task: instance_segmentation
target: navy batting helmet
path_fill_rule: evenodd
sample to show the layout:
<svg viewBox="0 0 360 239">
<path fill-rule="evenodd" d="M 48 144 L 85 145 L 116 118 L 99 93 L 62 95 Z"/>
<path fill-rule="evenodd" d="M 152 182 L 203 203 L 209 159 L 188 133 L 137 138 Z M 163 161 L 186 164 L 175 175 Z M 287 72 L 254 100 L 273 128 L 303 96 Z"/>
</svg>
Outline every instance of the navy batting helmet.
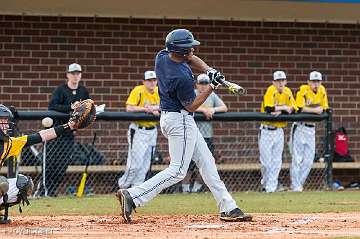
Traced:
<svg viewBox="0 0 360 239">
<path fill-rule="evenodd" d="M 9 135 L 11 135 L 14 128 L 15 123 L 14 122 L 14 116 L 12 112 L 11 112 L 9 108 L 1 104 L 0 105 L 0 140 L 6 141 L 9 139 Z"/>
<path fill-rule="evenodd" d="M 165 41 L 165 45 L 168 51 L 171 52 L 184 56 L 190 54 L 191 50 L 194 46 L 196 46 L 201 45 L 199 41 L 195 40 L 191 32 L 185 29 L 175 29 L 168 34 Z"/>
</svg>

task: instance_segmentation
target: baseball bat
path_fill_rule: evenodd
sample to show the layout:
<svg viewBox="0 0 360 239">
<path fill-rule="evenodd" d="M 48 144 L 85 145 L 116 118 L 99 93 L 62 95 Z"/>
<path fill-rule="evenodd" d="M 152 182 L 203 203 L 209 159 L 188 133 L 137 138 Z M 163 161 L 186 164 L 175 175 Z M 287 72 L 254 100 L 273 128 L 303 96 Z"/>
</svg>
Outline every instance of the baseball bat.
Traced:
<svg viewBox="0 0 360 239">
<path fill-rule="evenodd" d="M 222 85 L 226 86 L 231 94 L 237 94 L 242 95 L 246 94 L 246 90 L 242 87 L 235 83 L 227 81 L 224 77 Z"/>
<path fill-rule="evenodd" d="M 86 182 L 88 174 L 88 167 L 90 163 L 91 155 L 91 148 L 87 153 L 87 162 L 79 185 L 78 188 L 76 195 L 78 197 L 82 197 L 84 193 Z M 92 147 L 94 146 L 96 138 L 96 133 L 94 133 L 94 135 L 92 143 Z"/>
</svg>

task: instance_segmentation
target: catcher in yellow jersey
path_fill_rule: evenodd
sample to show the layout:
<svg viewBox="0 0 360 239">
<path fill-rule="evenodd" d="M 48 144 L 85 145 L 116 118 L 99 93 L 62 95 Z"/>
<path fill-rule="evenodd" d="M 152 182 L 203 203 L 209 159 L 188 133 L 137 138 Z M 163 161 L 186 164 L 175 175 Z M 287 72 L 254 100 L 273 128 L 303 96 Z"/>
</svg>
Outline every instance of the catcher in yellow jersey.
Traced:
<svg viewBox="0 0 360 239">
<path fill-rule="evenodd" d="M 128 132 L 128 141 L 129 145 L 126 169 L 123 175 L 118 180 L 118 184 L 120 188 L 125 189 L 130 187 L 139 185 L 144 182 L 151 163 L 151 159 L 154 153 L 157 139 L 157 121 L 137 121 L 130 124 Z M 157 80 L 155 71 L 146 71 L 144 75 L 143 85 L 137 86 L 132 90 L 126 102 L 126 112 L 144 112 L 158 116 L 160 115 L 159 108 L 160 98 L 158 93 Z"/>
<path fill-rule="evenodd" d="M 278 176 L 281 168 L 283 148 L 284 146 L 284 134 L 283 129 L 287 124 L 287 122 L 262 122 L 260 129 L 259 145 L 261 168 L 262 177 L 261 184 L 266 192 L 275 192 L 278 185 Z M 261 112 L 265 112 L 277 116 L 283 113 L 289 114 L 296 110 L 295 102 L 291 90 L 286 86 L 287 82 L 285 73 L 282 71 L 275 71 L 273 74 L 273 79 L 272 84 L 266 91 L 261 107 Z"/>
<path fill-rule="evenodd" d="M 301 192 L 303 190 L 303 186 L 311 169 L 315 155 L 315 124 L 311 122 L 297 122 L 293 124 L 292 131 L 292 161 L 290 175 L 291 173 L 291 187 L 293 191 Z M 296 105 L 300 112 L 320 114 L 329 108 L 327 95 L 325 87 L 321 84 L 322 80 L 322 73 L 313 70 L 310 74 L 307 84 L 301 86 L 296 95 Z"/>
<path fill-rule="evenodd" d="M 0 104 L 0 170 L 6 159 L 12 156 L 18 156 L 23 148 L 39 143 L 57 138 L 57 137 L 74 129 L 81 128 L 80 123 L 88 118 L 80 118 L 84 115 L 82 112 L 76 111 L 71 117 L 68 123 L 48 129 L 40 131 L 34 134 L 17 137 L 10 137 L 9 134 L 15 129 L 14 116 L 12 112 L 4 105 Z M 3 215 L 0 213 L 0 224 L 5 224 L 10 223 L 8 216 L 8 208 L 17 204 L 24 203 L 29 204 L 27 197 L 31 195 L 34 186 L 31 178 L 18 173 L 17 178 L 7 178 L 3 176 L 0 176 L 0 211 L 5 210 Z"/>
</svg>

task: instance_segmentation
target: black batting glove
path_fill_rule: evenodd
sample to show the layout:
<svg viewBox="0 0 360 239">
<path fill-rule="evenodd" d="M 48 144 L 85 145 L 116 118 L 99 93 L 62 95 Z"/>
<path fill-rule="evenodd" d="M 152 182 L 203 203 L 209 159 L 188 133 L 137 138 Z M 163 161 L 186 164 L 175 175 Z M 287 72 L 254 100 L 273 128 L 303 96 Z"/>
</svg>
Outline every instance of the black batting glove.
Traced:
<svg viewBox="0 0 360 239">
<path fill-rule="evenodd" d="M 213 89 L 217 89 L 219 86 L 223 84 L 225 79 L 224 75 L 220 72 L 212 68 L 210 68 L 210 69 L 206 71 L 206 73 L 208 76 L 210 80 L 210 85 Z"/>
</svg>

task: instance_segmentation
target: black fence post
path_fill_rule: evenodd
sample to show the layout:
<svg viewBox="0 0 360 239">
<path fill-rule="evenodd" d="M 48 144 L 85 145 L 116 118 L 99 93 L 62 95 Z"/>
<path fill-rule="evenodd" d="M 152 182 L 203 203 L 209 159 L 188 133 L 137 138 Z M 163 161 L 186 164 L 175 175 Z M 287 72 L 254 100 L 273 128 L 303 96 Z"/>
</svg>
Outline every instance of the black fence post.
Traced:
<svg viewBox="0 0 360 239">
<path fill-rule="evenodd" d="M 17 158 L 16 156 L 12 156 L 7 159 L 7 170 L 8 168 L 7 177 L 10 178 L 16 178 L 17 162 Z M 12 129 L 8 131 L 9 136 L 12 137 L 16 136 L 16 131 L 15 133 L 14 129 Z M 17 123 L 15 122 L 14 122 L 15 124 Z M 16 129 L 16 126 L 15 127 Z"/>
<path fill-rule="evenodd" d="M 7 159 L 7 170 L 8 168 L 7 177 L 10 178 L 15 178 L 16 176 L 17 160 L 17 158 L 13 156 Z"/>
<path fill-rule="evenodd" d="M 325 132 L 325 143 L 326 141 L 325 149 L 325 153 L 324 157 L 326 164 L 326 169 L 325 167 L 326 173 L 326 182 L 328 189 L 332 189 L 333 177 L 333 155 L 334 149 L 333 151 L 334 144 L 333 139 L 332 120 L 332 109 L 328 109 L 328 118 L 326 119 Z"/>
</svg>

